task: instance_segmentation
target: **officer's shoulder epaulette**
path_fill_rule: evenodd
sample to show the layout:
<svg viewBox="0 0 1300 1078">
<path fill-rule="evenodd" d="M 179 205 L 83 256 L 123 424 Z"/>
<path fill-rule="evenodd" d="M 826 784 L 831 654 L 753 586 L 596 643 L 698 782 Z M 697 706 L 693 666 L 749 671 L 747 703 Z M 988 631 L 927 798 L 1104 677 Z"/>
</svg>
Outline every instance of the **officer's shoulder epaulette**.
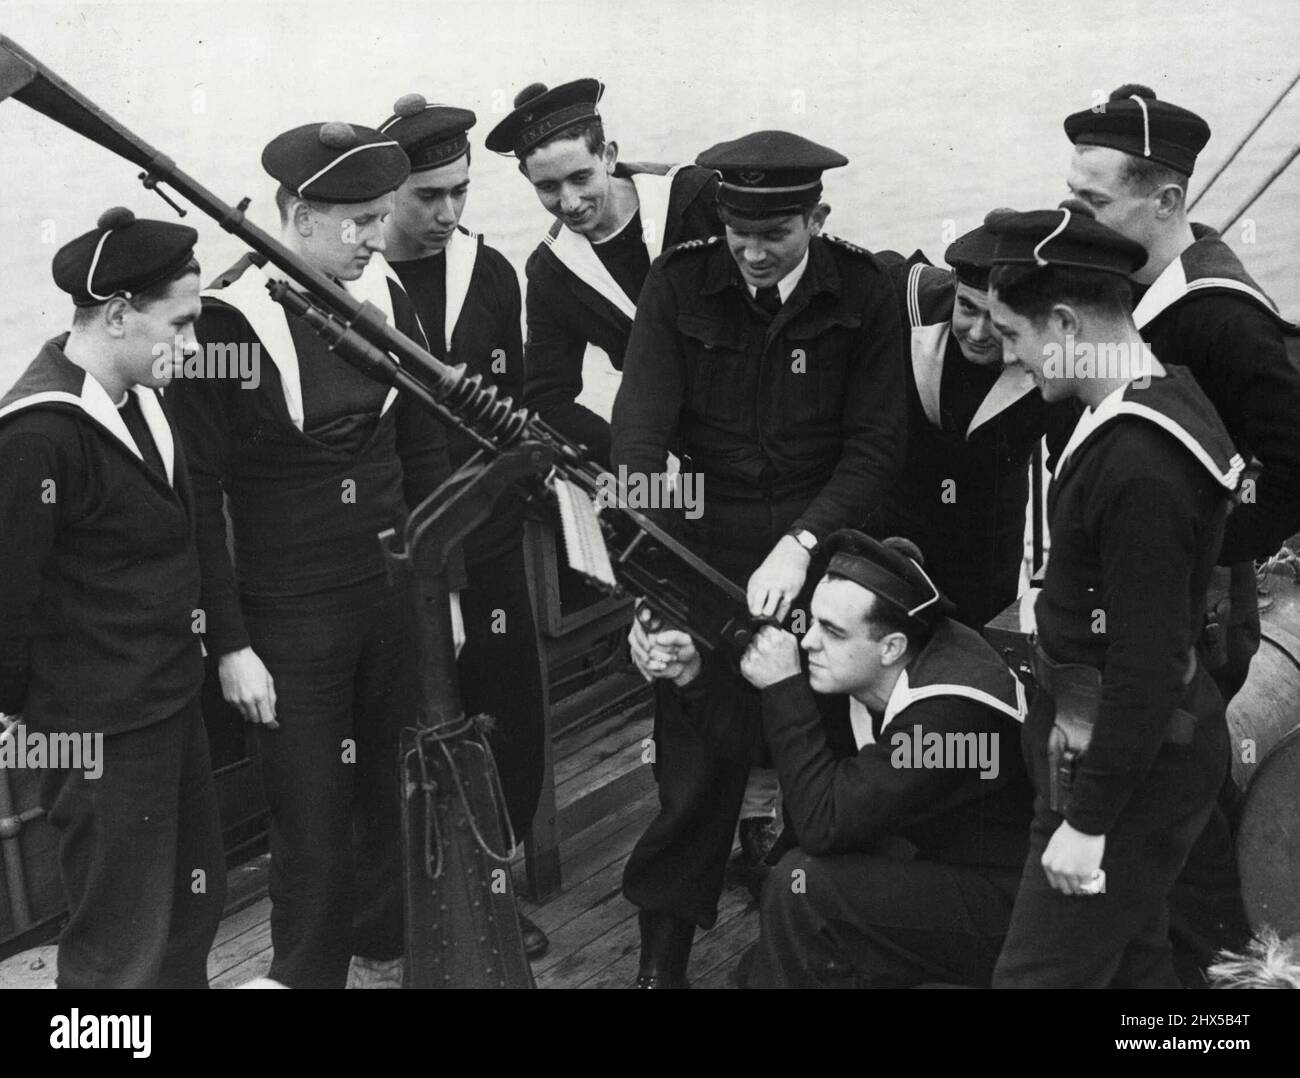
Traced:
<svg viewBox="0 0 1300 1078">
<path fill-rule="evenodd" d="M 704 250 L 720 242 L 722 237 L 714 235 L 685 241 L 666 248 L 663 252 L 663 256 L 673 256 L 688 251 Z"/>
<path fill-rule="evenodd" d="M 824 238 L 830 243 L 841 249 L 866 257 L 874 257 L 871 252 L 851 242 L 837 236 L 829 234 L 824 234 Z"/>
</svg>

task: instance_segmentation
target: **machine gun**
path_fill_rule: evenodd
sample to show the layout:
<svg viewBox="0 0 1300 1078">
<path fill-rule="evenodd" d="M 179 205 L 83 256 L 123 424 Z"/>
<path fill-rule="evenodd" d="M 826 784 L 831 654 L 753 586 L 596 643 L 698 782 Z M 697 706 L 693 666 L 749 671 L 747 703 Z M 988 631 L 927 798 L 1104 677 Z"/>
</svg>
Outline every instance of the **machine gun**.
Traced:
<svg viewBox="0 0 1300 1078">
<path fill-rule="evenodd" d="M 703 650 L 738 658 L 763 619 L 750 619 L 744 590 L 710 567 L 642 513 L 609 500 L 609 477 L 585 457 L 584 450 L 461 366 L 447 365 L 395 329 L 371 303 L 361 302 L 246 219 L 249 198 L 229 206 L 13 42 L 0 35 L 0 100 L 11 96 L 143 169 L 138 178 L 182 216 L 186 214 L 159 186 L 164 183 L 295 281 L 270 282 L 271 294 L 287 311 L 312 327 L 340 357 L 370 376 L 404 392 L 468 435 L 480 451 L 410 514 L 401 543 L 391 532 L 379 537 L 391 572 L 407 577 L 415 600 L 421 698 L 417 726 L 404 731 L 399 764 L 403 795 L 409 986 L 530 986 L 510 889 L 508 864 L 514 845 L 482 726 L 463 716 L 457 684 L 445 576 L 448 553 L 489 515 L 498 496 L 517 482 L 558 506 L 569 564 L 604 592 L 642 598 L 652 614 L 646 621 L 688 632 Z"/>
</svg>

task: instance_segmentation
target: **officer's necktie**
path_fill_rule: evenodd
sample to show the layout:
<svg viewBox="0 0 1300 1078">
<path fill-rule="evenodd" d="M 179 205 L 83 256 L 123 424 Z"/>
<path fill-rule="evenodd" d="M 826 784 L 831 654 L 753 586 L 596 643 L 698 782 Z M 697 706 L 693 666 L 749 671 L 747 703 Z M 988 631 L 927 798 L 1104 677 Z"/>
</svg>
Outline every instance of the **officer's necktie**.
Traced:
<svg viewBox="0 0 1300 1078">
<path fill-rule="evenodd" d="M 782 301 L 777 286 L 767 286 L 758 288 L 755 296 L 755 300 L 758 306 L 770 315 L 774 317 L 782 305 Z"/>
</svg>

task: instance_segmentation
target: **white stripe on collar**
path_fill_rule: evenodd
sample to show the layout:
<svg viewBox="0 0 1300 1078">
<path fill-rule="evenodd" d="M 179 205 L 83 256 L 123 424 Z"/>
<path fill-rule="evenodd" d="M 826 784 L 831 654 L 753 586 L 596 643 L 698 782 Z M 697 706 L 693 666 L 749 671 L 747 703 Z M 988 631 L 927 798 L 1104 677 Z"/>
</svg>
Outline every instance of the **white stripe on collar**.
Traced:
<svg viewBox="0 0 1300 1078">
<path fill-rule="evenodd" d="M 1088 437 L 1107 422 L 1124 415 L 1131 415 L 1151 421 L 1177 439 L 1214 478 L 1222 486 L 1230 492 L 1235 490 L 1245 466 L 1240 454 L 1233 453 L 1227 471 L 1221 470 L 1199 442 L 1188 433 L 1177 421 L 1150 407 L 1124 399 L 1127 384 L 1107 395 L 1095 409 L 1086 409 L 1080 417 L 1057 463 L 1053 478 L 1059 479 L 1067 460 Z"/>
<path fill-rule="evenodd" d="M 925 266 L 918 262 L 910 268 L 907 281 L 906 294 L 906 301 L 910 325 L 913 331 L 922 325 L 919 301 L 919 285 Z"/>
<path fill-rule="evenodd" d="M 1109 418 L 1118 413 L 1119 406 L 1126 386 L 1121 386 L 1103 399 L 1096 408 L 1088 407 L 1080 415 L 1072 432 L 1056 463 L 1052 478 L 1059 479 L 1066 461 L 1078 446 Z"/>
<path fill-rule="evenodd" d="M 76 407 L 112 435 L 140 461 L 144 461 L 143 453 L 132 437 L 117 407 L 97 379 L 83 369 L 81 390 L 79 394 L 61 390 L 50 390 L 25 396 L 0 409 L 0 418 L 24 409 L 47 403 L 65 403 Z M 169 484 L 174 484 L 174 439 L 169 425 L 156 397 L 148 388 L 134 386 L 141 410 L 163 461 Z"/>
<path fill-rule="evenodd" d="M 1277 308 L 1267 296 L 1244 282 L 1232 278 L 1216 277 L 1198 278 L 1192 281 L 1187 280 L 1185 267 L 1180 256 L 1172 261 L 1150 286 L 1134 310 L 1133 317 L 1138 329 L 1144 328 L 1160 314 L 1188 294 L 1200 289 L 1223 289 L 1236 291 L 1256 300 L 1267 309 L 1276 313 Z"/>
<path fill-rule="evenodd" d="M 942 696 L 954 696 L 972 700 L 990 707 L 1017 722 L 1024 720 L 1023 692 L 1017 680 L 1017 706 L 1013 707 L 991 694 L 967 685 L 938 683 L 915 688 L 911 687 L 908 672 L 904 670 L 896 683 L 887 705 L 881 725 L 882 732 L 906 708 L 925 699 Z"/>
<path fill-rule="evenodd" d="M 1018 723 L 1022 723 L 1027 712 L 1027 704 L 1023 687 L 1015 678 L 1017 704 L 1013 707 L 994 695 L 968 685 L 939 683 L 916 688 L 911 687 L 908 672 L 904 670 L 897 681 L 889 699 L 881 724 L 881 734 L 900 713 L 914 704 L 933 697 L 953 696 L 971 700 L 989 707 Z M 855 698 L 851 698 L 849 713 L 856 746 L 859 750 L 876 741 L 871 729 L 871 719 L 868 708 Z"/>
</svg>

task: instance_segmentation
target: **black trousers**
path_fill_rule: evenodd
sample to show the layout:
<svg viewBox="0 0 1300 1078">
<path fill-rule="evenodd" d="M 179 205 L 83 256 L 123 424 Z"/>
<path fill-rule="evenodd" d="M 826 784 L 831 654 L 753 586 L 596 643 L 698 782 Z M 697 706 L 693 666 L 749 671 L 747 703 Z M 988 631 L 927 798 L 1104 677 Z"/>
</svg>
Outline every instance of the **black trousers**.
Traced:
<svg viewBox="0 0 1300 1078">
<path fill-rule="evenodd" d="M 1046 847 L 1064 817 L 1048 807 L 1047 739 L 1052 726 L 1053 702 L 1044 692 L 1036 696 L 1023 732 L 1023 745 L 1037 794 L 1027 857 L 1007 938 L 994 975 L 994 987 L 1123 988 L 1178 988 L 1169 935 L 1168 897 L 1210 815 L 1225 773 L 1228 740 L 1221 699 L 1209 675 L 1199 669 L 1182 705 L 1199 717 L 1191 745 L 1162 744 L 1152 767 L 1107 835 L 1101 869 L 1107 874 L 1104 895 L 1068 896 L 1050 887 L 1040 861 Z"/>
<path fill-rule="evenodd" d="M 713 925 L 750 768 L 762 757 L 760 697 L 737 672 L 725 673 L 727 687 L 710 715 L 684 714 L 676 691 L 664 682 L 655 684 L 655 766 L 659 787 L 660 811 L 631 853 L 623 878 L 624 895 L 642 910 L 672 914 L 706 928 Z M 698 555 L 742 587 L 806 504 L 807 498 L 784 500 L 731 500 L 712 493 L 700 520 L 686 522 L 685 541 Z M 801 600 L 804 604 L 811 589 L 806 586 Z"/>
<path fill-rule="evenodd" d="M 1020 870 L 897 859 L 881 853 L 851 853 L 817 857 L 794 848 L 776 865 L 763 891 L 759 941 L 745 988 L 905 988 L 931 983 L 987 988 L 1011 918 Z"/>
<path fill-rule="evenodd" d="M 50 821 L 59 833 L 59 865 L 70 917 L 58 943 L 58 984 L 60 988 L 207 988 L 207 957 L 223 912 L 226 890 L 225 859 L 205 729 L 197 697 L 185 708 L 159 723 L 102 739 L 102 775 L 88 779 L 83 771 L 50 772 L 43 789 Z"/>
<path fill-rule="evenodd" d="M 530 829 L 544 779 L 545 725 L 540 647 L 521 545 L 486 561 L 467 565 L 470 586 L 460 596 L 467 638 L 458 661 L 462 705 L 468 714 L 485 713 L 496 719 L 489 741 L 501 780 L 508 813 L 516 838 L 521 841 Z"/>
<path fill-rule="evenodd" d="M 414 721 L 415 695 L 411 600 L 406 588 L 380 580 L 322 596 L 244 605 L 252 645 L 274 678 L 279 730 L 257 727 L 258 758 L 271 816 L 272 977 L 292 987 L 344 987 L 351 955 L 390 960 L 404 954 L 398 756 L 400 729 Z"/>
<path fill-rule="evenodd" d="M 1205 985 L 1203 972 L 1220 949 L 1240 950 L 1249 939 L 1250 931 L 1243 903 L 1233 835 L 1242 797 L 1229 772 L 1202 834 L 1198 838 L 1169 897 L 1170 925 L 1176 971 L 1185 988 Z M 1225 640 L 1223 662 L 1207 666 L 1226 706 L 1246 682 L 1251 662 L 1260 645 L 1261 633 L 1254 563 L 1250 562 L 1215 570 L 1216 586 L 1211 587 L 1211 599 L 1219 608 Z M 1227 600 L 1219 604 L 1217 597 L 1226 586 Z"/>
</svg>

